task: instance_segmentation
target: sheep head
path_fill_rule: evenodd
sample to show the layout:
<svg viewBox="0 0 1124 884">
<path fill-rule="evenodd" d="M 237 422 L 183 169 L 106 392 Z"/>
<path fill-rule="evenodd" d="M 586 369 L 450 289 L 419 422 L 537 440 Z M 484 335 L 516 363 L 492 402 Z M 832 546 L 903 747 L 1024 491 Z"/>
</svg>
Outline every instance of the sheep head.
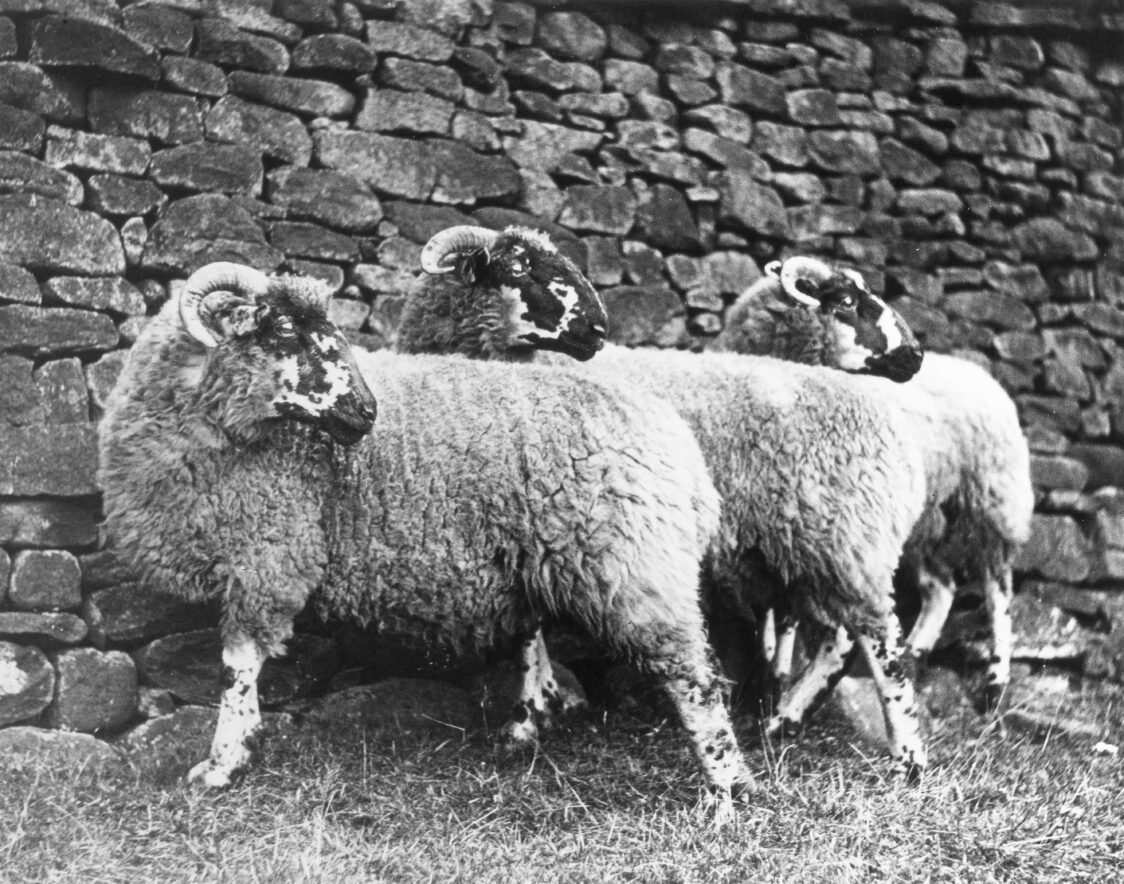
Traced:
<svg viewBox="0 0 1124 884">
<path fill-rule="evenodd" d="M 464 225 L 445 229 L 431 238 L 422 251 L 421 264 L 425 273 L 447 276 L 468 294 L 460 299 L 479 317 L 493 317 L 493 322 L 476 324 L 493 336 L 488 349 L 513 351 L 548 350 L 558 351 L 584 362 L 599 352 L 606 338 L 607 318 L 604 303 L 589 281 L 571 260 L 561 253 L 545 233 L 527 228 L 513 226 L 499 232 L 480 227 Z"/>
<path fill-rule="evenodd" d="M 861 274 L 849 268 L 834 269 L 824 262 L 804 255 L 766 264 L 765 273 L 779 280 L 787 298 L 829 317 L 839 350 L 838 368 L 856 373 L 866 373 L 886 377 L 897 382 L 907 382 L 921 367 L 923 351 L 904 319 L 884 301 L 871 292 Z"/>
<path fill-rule="evenodd" d="M 347 341 L 327 316 L 328 293 L 315 282 L 294 277 L 270 278 L 252 268 L 227 262 L 205 265 L 188 279 L 179 295 L 179 314 L 185 331 L 208 350 L 208 361 L 200 382 L 200 396 L 210 401 L 227 429 L 240 438 L 252 437 L 264 423 L 285 419 L 316 425 L 342 444 L 354 444 L 372 428 L 376 412 L 376 401 L 355 364 Z"/>
</svg>

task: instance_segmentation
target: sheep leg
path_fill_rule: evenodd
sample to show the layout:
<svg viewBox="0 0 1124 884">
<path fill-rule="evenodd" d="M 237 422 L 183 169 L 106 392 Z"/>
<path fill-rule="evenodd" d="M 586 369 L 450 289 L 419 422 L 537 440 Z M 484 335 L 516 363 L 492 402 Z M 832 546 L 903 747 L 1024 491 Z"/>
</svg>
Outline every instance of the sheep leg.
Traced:
<svg viewBox="0 0 1124 884">
<path fill-rule="evenodd" d="M 921 737 L 911 673 L 915 662 L 902 638 L 900 625 L 892 612 L 884 617 L 881 629 L 858 630 L 857 641 L 868 663 L 882 705 L 892 762 L 892 773 L 910 783 L 919 782 L 927 763 L 926 750 Z"/>
<path fill-rule="evenodd" d="M 516 744 L 532 743 L 537 739 L 539 729 L 550 728 L 553 712 L 566 713 L 577 709 L 584 705 L 584 699 L 577 693 L 561 686 L 555 677 L 542 631 L 541 626 L 522 642 L 520 651 L 523 674 L 519 697 L 514 706 L 511 717 L 500 730 L 504 741 Z"/>
<path fill-rule="evenodd" d="M 955 585 L 951 579 L 941 576 L 933 568 L 921 567 L 919 575 L 919 584 L 922 595 L 922 608 L 906 641 L 912 654 L 919 659 L 925 657 L 932 650 L 940 636 L 941 631 L 949 615 L 956 591 Z"/>
<path fill-rule="evenodd" d="M 854 644 L 845 627 L 837 627 L 832 635 L 823 640 L 808 666 L 788 692 L 781 697 L 775 712 L 766 722 L 765 733 L 770 736 L 776 736 L 786 729 L 798 727 L 809 708 L 838 681 L 844 671 L 848 656 Z"/>
<path fill-rule="evenodd" d="M 218 720 L 208 759 L 194 766 L 188 774 L 188 780 L 210 788 L 223 788 L 230 785 L 235 775 L 249 764 L 251 753 L 250 740 L 261 724 L 257 688 L 257 679 L 267 655 L 264 649 L 257 643 L 243 636 L 225 640 L 222 654 L 224 690 L 221 699 Z"/>
<path fill-rule="evenodd" d="M 779 627 L 776 638 L 776 651 L 770 666 L 771 686 L 773 693 L 774 702 L 778 702 L 790 689 L 792 682 L 792 673 L 796 634 L 798 622 L 791 614 L 784 614 L 779 620 Z"/>
<path fill-rule="evenodd" d="M 1013 595 L 1012 576 L 1010 567 L 1004 567 L 998 576 L 989 571 L 985 580 L 985 600 L 990 618 L 992 646 L 987 671 L 987 679 L 985 687 L 985 702 L 989 710 L 998 709 L 1001 700 L 1009 685 L 1011 660 L 1013 653 L 1013 628 L 1010 607 Z"/>
</svg>

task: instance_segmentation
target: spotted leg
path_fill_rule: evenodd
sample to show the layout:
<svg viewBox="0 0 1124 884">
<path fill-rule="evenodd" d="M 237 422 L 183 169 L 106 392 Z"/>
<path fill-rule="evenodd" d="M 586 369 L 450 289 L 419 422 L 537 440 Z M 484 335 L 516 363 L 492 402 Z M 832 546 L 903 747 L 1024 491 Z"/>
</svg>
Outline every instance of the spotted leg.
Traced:
<svg viewBox="0 0 1124 884">
<path fill-rule="evenodd" d="M 919 782 L 927 763 L 927 754 L 921 737 L 912 678 L 914 661 L 902 636 L 897 617 L 891 612 L 884 617 L 881 629 L 859 631 L 857 640 L 870 668 L 883 710 L 892 762 L 892 774 L 910 783 Z"/>
<path fill-rule="evenodd" d="M 848 654 L 854 645 L 845 627 L 837 627 L 833 633 L 824 638 L 808 666 L 785 695 L 781 697 L 775 712 L 766 722 L 765 731 L 770 736 L 777 735 L 784 729 L 799 726 L 805 714 L 815 701 L 836 683 L 844 670 Z"/>
<path fill-rule="evenodd" d="M 985 701 L 989 710 L 997 709 L 1010 681 L 1011 660 L 1013 653 L 1013 628 L 1010 609 L 1013 594 L 1011 569 L 1004 566 L 999 574 L 989 573 L 985 580 L 985 598 L 991 625 L 992 648 L 987 670 L 987 680 L 985 688 Z"/>
<path fill-rule="evenodd" d="M 222 675 L 224 690 L 221 698 L 218 720 L 209 757 L 192 768 L 188 775 L 188 780 L 209 788 L 223 788 L 230 785 L 235 775 L 248 765 L 251 753 L 250 740 L 261 724 L 257 687 L 257 679 L 267 655 L 258 643 L 246 638 L 238 637 L 225 640 L 222 655 L 223 666 Z"/>
<path fill-rule="evenodd" d="M 555 676 L 541 628 L 537 629 L 523 641 L 520 648 L 522 676 L 519 697 L 514 705 L 511 717 L 501 729 L 501 737 L 506 741 L 517 744 L 532 743 L 537 739 L 539 730 L 551 727 L 553 713 L 568 713 L 583 707 L 586 701 L 579 693 L 560 685 Z"/>
<path fill-rule="evenodd" d="M 942 629 L 949 615 L 955 595 L 955 585 L 951 579 L 928 567 L 921 567 L 919 574 L 919 584 L 921 591 L 921 610 L 907 640 L 907 644 L 912 654 L 919 659 L 926 657 L 938 641 Z"/>
<path fill-rule="evenodd" d="M 783 614 L 778 621 L 778 630 L 776 640 L 776 651 L 770 668 L 770 672 L 774 702 L 779 703 L 789 690 L 792 683 L 793 662 L 798 622 L 792 614 Z"/>
</svg>

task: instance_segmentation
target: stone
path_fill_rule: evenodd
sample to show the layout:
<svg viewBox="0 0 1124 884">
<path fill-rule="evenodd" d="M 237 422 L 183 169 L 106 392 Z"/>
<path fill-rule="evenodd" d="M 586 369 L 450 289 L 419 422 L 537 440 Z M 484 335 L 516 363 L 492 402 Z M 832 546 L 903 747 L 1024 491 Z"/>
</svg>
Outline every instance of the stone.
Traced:
<svg viewBox="0 0 1124 884">
<path fill-rule="evenodd" d="M 1080 442 L 1071 446 L 1069 454 L 1086 466 L 1089 472 L 1088 487 L 1092 489 L 1111 486 L 1124 487 L 1124 448 L 1117 445 L 1109 445 Z"/>
<path fill-rule="evenodd" d="M 898 208 L 905 213 L 917 213 L 929 216 L 934 215 L 960 211 L 964 205 L 962 199 L 955 193 L 948 190 L 936 188 L 907 188 L 898 192 Z"/>
<path fill-rule="evenodd" d="M 504 151 L 518 166 L 550 172 L 555 171 L 563 157 L 569 154 L 581 154 L 594 151 L 602 142 L 605 137 L 599 133 L 578 131 L 562 126 L 527 119 L 523 124 L 523 134 L 517 138 L 508 137 L 503 139 Z"/>
<path fill-rule="evenodd" d="M 161 207 L 166 203 L 167 198 L 163 192 L 150 181 L 117 175 L 92 175 L 87 182 L 87 201 L 90 208 L 102 215 L 139 216 Z"/>
<path fill-rule="evenodd" d="M 47 729 L 29 726 L 20 726 L 0 729 L 0 765 L 17 770 L 48 770 L 59 776 L 73 777 L 77 771 L 125 771 L 125 763 L 120 753 L 104 741 L 89 734 Z"/>
<path fill-rule="evenodd" d="M 753 122 L 749 115 L 736 109 L 718 103 L 689 109 L 683 115 L 683 119 L 688 122 L 705 122 L 712 127 L 718 135 L 741 144 L 748 144 L 754 132 Z"/>
<path fill-rule="evenodd" d="M 394 201 L 384 204 L 387 219 L 396 225 L 400 236 L 420 245 L 426 242 L 439 231 L 449 227 L 475 223 L 471 217 L 451 207 L 429 205 L 400 201 Z M 405 269 L 416 271 L 419 267 L 416 259 L 421 252 L 418 252 L 413 263 L 408 267 L 395 267 L 395 269 Z"/>
<path fill-rule="evenodd" d="M 745 230 L 786 239 L 791 233 L 785 208 L 776 191 L 771 188 L 753 181 L 744 176 L 723 173 L 719 178 L 719 188 L 722 194 L 719 210 L 719 219 L 732 223 Z"/>
<path fill-rule="evenodd" d="M 49 165 L 19 152 L 11 151 L 0 151 L 0 192 L 23 193 L 35 194 L 64 202 L 74 206 L 81 205 L 83 197 L 82 183 L 72 174 L 56 169 Z"/>
<path fill-rule="evenodd" d="M 1031 535 L 1027 543 L 1022 546 L 1016 555 L 1013 564 L 1016 570 L 1032 572 L 1048 579 L 1079 583 L 1088 575 L 1092 556 L 1092 543 L 1070 516 L 1034 514 L 1031 525 Z"/>
<path fill-rule="evenodd" d="M 315 224 L 304 222 L 277 222 L 272 225 L 270 233 L 270 241 L 273 246 L 286 255 L 326 261 L 355 262 L 360 258 L 358 245 L 352 237 L 332 231 Z"/>
<path fill-rule="evenodd" d="M 366 45 L 378 55 L 386 54 L 403 56 L 418 60 L 438 63 L 449 61 L 455 49 L 455 43 L 447 37 L 428 29 L 398 22 L 372 20 L 367 23 Z"/>
<path fill-rule="evenodd" d="M 116 729 L 129 722 L 134 716 L 137 704 L 137 672 L 132 659 L 125 653 L 118 651 L 103 652 L 89 647 L 60 651 L 54 657 L 57 679 L 55 698 L 44 714 L 44 722 L 52 727 L 84 733 L 92 733 Z"/>
<path fill-rule="evenodd" d="M 1029 593 L 1017 593 L 1011 603 L 1011 616 L 1015 645 L 1012 658 L 1035 661 L 1072 659 L 1080 657 L 1084 650 L 1084 643 L 1077 620 L 1067 612 Z"/>
<path fill-rule="evenodd" d="M 252 147 L 236 144 L 219 144 L 205 142 L 161 150 L 153 154 L 149 171 L 152 180 L 164 188 L 199 192 L 240 193 L 256 196 L 260 194 L 263 170 L 260 152 Z"/>
<path fill-rule="evenodd" d="M 640 199 L 636 213 L 637 232 L 647 242 L 659 249 L 671 252 L 698 252 L 702 250 L 703 242 L 690 208 L 680 190 L 664 184 L 656 184 Z"/>
<path fill-rule="evenodd" d="M 80 93 L 68 87 L 65 82 L 44 71 L 38 65 L 13 61 L 8 62 L 0 61 L 0 103 L 44 117 L 49 121 L 64 124 L 80 124 L 87 113 Z"/>
<path fill-rule="evenodd" d="M 328 70 L 357 74 L 368 73 L 374 69 L 376 62 L 376 51 L 368 44 L 354 37 L 338 33 L 322 33 L 310 35 L 301 40 L 293 49 L 291 55 L 291 65 L 294 70 L 309 71 Z"/>
<path fill-rule="evenodd" d="M 436 170 L 436 181 L 432 196 L 435 202 L 471 205 L 480 200 L 510 200 L 522 191 L 522 180 L 514 164 L 506 156 L 493 156 L 477 153 L 467 146 L 450 141 L 438 141 L 433 143 L 433 160 Z"/>
<path fill-rule="evenodd" d="M 82 642 L 87 636 L 87 625 L 83 619 L 71 613 L 41 613 L 0 611 L 0 636 L 19 640 L 30 641 L 48 646 L 55 645 L 70 645 Z"/>
<path fill-rule="evenodd" d="M 331 170 L 282 167 L 270 172 L 266 184 L 266 195 L 272 204 L 284 207 L 290 218 L 315 221 L 329 227 L 353 233 L 374 233 L 384 214 L 380 202 L 360 180 L 348 174 Z"/>
<path fill-rule="evenodd" d="M 159 80 L 161 71 L 159 57 L 155 49 L 140 43 L 119 29 L 83 19 L 49 15 L 34 21 L 30 29 L 29 61 L 43 66 L 91 67 L 105 71 L 139 77 L 155 82 Z"/>
<path fill-rule="evenodd" d="M 15 426 L 39 423 L 44 422 L 44 409 L 32 377 L 33 361 L 28 359 L 13 355 L 0 356 L 0 417 L 5 423 Z"/>
<path fill-rule="evenodd" d="M 107 399 L 123 367 L 127 351 L 116 350 L 105 354 L 100 359 L 85 366 L 85 377 L 91 403 L 96 416 L 100 416 L 104 411 Z"/>
<path fill-rule="evenodd" d="M 886 138 L 880 144 L 881 159 L 884 172 L 890 179 L 916 186 L 924 186 L 933 182 L 941 175 L 941 168 L 919 152 L 892 138 Z"/>
<path fill-rule="evenodd" d="M 47 130 L 45 161 L 52 166 L 77 168 L 89 171 L 134 175 L 143 175 L 147 169 L 152 152 L 146 141 L 134 138 L 88 133 L 51 125 Z"/>
<path fill-rule="evenodd" d="M 475 47 L 457 47 L 453 52 L 450 63 L 465 85 L 486 94 L 494 93 L 504 80 L 502 68 L 495 58 L 485 50 Z"/>
<path fill-rule="evenodd" d="M 825 89 L 801 89 L 788 92 L 786 96 L 788 115 L 791 120 L 799 125 L 820 126 L 832 126 L 841 124 L 840 112 L 836 102 L 835 94 Z"/>
<path fill-rule="evenodd" d="M 787 108 L 785 87 L 778 79 L 740 65 L 724 62 L 717 65 L 715 76 L 724 103 L 778 115 L 784 114 Z"/>
<path fill-rule="evenodd" d="M 619 119 L 627 116 L 629 112 L 629 102 L 622 93 L 602 93 L 598 94 L 580 93 L 570 93 L 560 97 L 558 105 L 562 110 L 609 119 Z"/>
<path fill-rule="evenodd" d="M 149 90 L 143 91 L 95 87 L 91 90 L 89 100 L 89 121 L 95 133 L 153 139 L 158 143 L 177 144 L 196 142 L 203 140 L 203 121 L 196 100 L 189 96 Z"/>
<path fill-rule="evenodd" d="M 370 305 L 364 301 L 345 298 L 335 298 L 329 303 L 328 312 L 328 320 L 343 330 L 360 330 L 365 325 L 370 312 Z"/>
<path fill-rule="evenodd" d="M 122 18 L 122 28 L 127 34 L 140 43 L 159 49 L 179 53 L 187 53 L 190 49 L 193 38 L 193 23 L 189 16 L 178 10 L 163 6 L 145 6 L 138 4 L 125 8 Z"/>
<path fill-rule="evenodd" d="M 269 37 L 246 33 L 228 22 L 216 19 L 202 19 L 196 23 L 196 58 L 223 66 L 270 74 L 281 74 L 287 70 L 290 62 L 289 52 L 282 43 Z"/>
<path fill-rule="evenodd" d="M 108 312 L 125 316 L 145 314 L 145 302 L 138 289 L 129 282 L 119 277 L 104 277 L 96 278 L 67 276 L 63 277 L 52 277 L 43 284 L 43 293 L 51 299 L 67 305 Z"/>
<path fill-rule="evenodd" d="M 809 134 L 809 156 L 812 163 L 826 171 L 838 173 L 861 175 L 872 175 L 878 173 L 881 167 L 881 157 L 877 140 L 869 132 L 816 130 Z"/>
<path fill-rule="evenodd" d="M 212 63 L 196 59 L 170 56 L 161 60 L 164 81 L 177 90 L 212 97 L 220 97 L 226 94 L 228 90 L 226 75 L 222 68 Z"/>
<path fill-rule="evenodd" d="M 43 404 L 44 413 L 43 422 L 48 424 L 65 423 L 86 423 L 89 419 L 89 404 L 80 361 L 74 358 L 47 361 L 35 370 L 33 375 L 39 401 Z"/>
<path fill-rule="evenodd" d="M 148 640 L 171 633 L 207 628 L 217 621 L 217 610 L 205 604 L 187 602 L 180 598 L 134 582 L 128 582 L 93 591 L 84 598 L 82 605 L 83 617 L 88 624 L 93 644 L 102 648 L 111 643 L 131 643 Z M 86 573 L 83 569 L 83 583 L 87 582 Z"/>
<path fill-rule="evenodd" d="M 406 91 L 423 91 L 455 101 L 460 100 L 464 92 L 463 84 L 456 72 L 440 65 L 395 58 L 388 58 L 381 63 L 378 70 L 377 82 L 381 86 L 396 88 Z"/>
<path fill-rule="evenodd" d="M 1046 355 L 1046 347 L 1041 335 L 1035 333 L 1014 331 L 998 334 L 993 339 L 993 345 L 1000 358 L 1011 361 L 1025 363 L 1033 363 Z"/>
<path fill-rule="evenodd" d="M 718 165 L 733 172 L 747 176 L 767 180 L 770 174 L 768 164 L 756 153 L 733 141 L 724 138 L 706 130 L 691 128 L 683 132 L 683 145 L 686 150 L 703 155 Z M 769 124 L 761 123 L 759 129 Z"/>
<path fill-rule="evenodd" d="M 640 62 L 610 58 L 606 60 L 604 75 L 606 85 L 628 96 L 634 96 L 647 92 L 654 92 L 658 90 L 659 84 L 659 75 L 653 68 Z"/>
<path fill-rule="evenodd" d="M 1085 326 L 1091 329 L 1113 337 L 1124 337 L 1124 311 L 1111 305 L 1097 302 L 1077 304 L 1073 305 L 1071 309 L 1074 317 Z"/>
<path fill-rule="evenodd" d="M 4 104 L 0 104 L 0 149 L 25 151 L 39 155 L 47 125 L 42 117 L 37 114 Z"/>
<path fill-rule="evenodd" d="M 191 747 L 190 751 L 205 751 L 213 736 L 217 724 L 218 710 L 202 706 L 184 706 L 157 717 L 153 717 L 123 733 L 116 742 L 120 749 L 137 760 L 151 760 L 166 755 L 181 757 L 185 751 L 185 744 Z"/>
<path fill-rule="evenodd" d="M 604 29 L 590 18 L 581 12 L 550 12 L 539 17 L 537 29 L 539 43 L 548 52 L 560 59 L 587 62 L 595 62 L 603 56 L 608 44 L 608 37 Z"/>
<path fill-rule="evenodd" d="M 351 113 L 355 105 L 354 96 L 342 87 L 328 81 L 288 77 L 243 71 L 234 71 L 228 77 L 230 92 L 252 102 L 259 102 L 288 111 L 334 117 L 345 116 Z"/>
<path fill-rule="evenodd" d="M 356 128 L 374 131 L 394 132 L 402 131 L 417 135 L 429 134 L 448 135 L 455 107 L 452 102 L 422 92 L 407 92 L 391 89 L 368 90 L 355 121 Z"/>
<path fill-rule="evenodd" d="M 625 281 L 635 286 L 664 287 L 664 262 L 662 254 L 645 243 L 635 240 L 624 240 L 622 244 L 622 254 L 625 272 Z"/>
<path fill-rule="evenodd" d="M 1031 476 L 1034 486 L 1039 489 L 1083 490 L 1088 480 L 1090 470 L 1076 458 L 1055 455 L 1031 455 Z"/>
<path fill-rule="evenodd" d="M 152 228 L 143 252 L 142 267 L 148 270 L 160 270 L 184 275 L 209 262 L 223 260 L 245 263 L 267 271 L 277 266 L 283 257 L 266 243 L 264 234 L 249 212 L 226 197 L 218 194 L 203 194 L 177 200 L 169 204 Z"/>
<path fill-rule="evenodd" d="M 1033 311 L 1017 298 L 996 292 L 980 290 L 955 292 L 946 296 L 941 304 L 950 314 L 962 317 L 975 322 L 986 323 L 1008 329 L 1030 329 L 1035 327 L 1036 323 Z"/>
<path fill-rule="evenodd" d="M 630 189 L 623 187 L 580 185 L 565 189 L 566 198 L 558 222 L 570 229 L 621 235 L 627 234 L 636 220 L 637 200 Z"/>
<path fill-rule="evenodd" d="M 159 717 L 173 715 L 176 710 L 176 705 L 173 697 L 168 691 L 141 686 L 138 690 L 138 698 L 137 713 L 142 717 L 150 720 Z"/>
<path fill-rule="evenodd" d="M 763 121 L 757 123 L 751 145 L 754 151 L 773 158 L 785 166 L 798 167 L 804 166 L 808 160 L 808 135 L 802 128 Z"/>
<path fill-rule="evenodd" d="M 430 143 L 358 131 L 325 130 L 315 134 L 316 155 L 323 166 L 344 172 L 362 181 L 377 192 L 417 200 L 429 199 L 437 180 L 438 172 Z"/>
<path fill-rule="evenodd" d="M 602 292 L 607 311 L 612 318 L 609 335 L 611 342 L 632 346 L 657 342 L 667 327 L 683 309 L 683 303 L 675 292 L 668 288 L 657 286 L 619 286 Z"/>
<path fill-rule="evenodd" d="M 16 608 L 33 611 L 46 611 L 77 608 L 81 601 L 81 575 L 77 559 L 70 553 L 64 550 L 24 550 L 17 553 L 13 559 L 8 596 L 8 603 Z"/>
<path fill-rule="evenodd" d="M 480 723 L 480 706 L 468 692 L 447 682 L 429 679 L 390 677 L 372 684 L 353 687 L 327 695 L 308 706 L 304 712 L 312 721 L 324 724 L 331 723 L 358 732 L 427 733 L 460 738 L 467 729 L 478 727 Z"/>
<path fill-rule="evenodd" d="M 1012 233 L 1013 243 L 1024 258 L 1040 263 L 1063 262 L 1069 260 L 1088 260 L 1096 257 L 1099 251 L 1094 241 L 1086 234 L 1071 230 L 1056 219 L 1045 217 L 1031 220 L 1016 226 Z"/>
<path fill-rule="evenodd" d="M 0 352 L 7 351 L 33 356 L 58 356 L 76 353 L 86 353 L 112 349 L 118 342 L 118 331 L 108 316 L 88 311 L 16 305 L 0 307 Z"/>
<path fill-rule="evenodd" d="M 26 499 L 8 499 L 0 500 L 0 543 L 26 548 L 88 546 L 96 540 L 98 516 L 91 505 L 67 500 L 30 498 Z"/>
<path fill-rule="evenodd" d="M 304 126 L 296 116 L 282 111 L 253 104 L 234 96 L 227 96 L 219 100 L 207 114 L 205 122 L 208 139 L 238 144 L 257 149 L 268 156 L 296 166 L 307 166 L 312 152 L 312 141 Z"/>
<path fill-rule="evenodd" d="M 53 698 L 55 685 L 55 671 L 48 659 L 40 650 L 32 646 L 0 641 L 0 729 L 0 740 L 12 731 L 7 726 L 31 719 L 48 706 Z M 10 757 L 5 753 L 2 757 Z"/>
</svg>

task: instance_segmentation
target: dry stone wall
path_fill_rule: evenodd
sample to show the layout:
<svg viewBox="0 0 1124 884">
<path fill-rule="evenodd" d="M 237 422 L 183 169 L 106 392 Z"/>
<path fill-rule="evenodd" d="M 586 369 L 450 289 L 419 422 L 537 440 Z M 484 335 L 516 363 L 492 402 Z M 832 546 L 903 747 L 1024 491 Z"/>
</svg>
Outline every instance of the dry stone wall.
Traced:
<svg viewBox="0 0 1124 884">
<path fill-rule="evenodd" d="M 425 239 L 449 223 L 533 224 L 548 230 L 606 294 L 617 340 L 632 344 L 699 345 L 721 328 L 724 307 L 772 258 L 800 249 L 852 262 L 905 313 L 929 349 L 959 353 L 988 367 L 1015 397 L 1030 441 L 1039 502 L 1032 540 L 1020 557 L 1020 654 L 1081 660 L 1087 672 L 1119 678 L 1124 672 L 1124 63 L 1124 12 L 1116 2 L 931 2 L 927 0 L 750 0 L 692 3 L 527 3 L 484 0 L 0 0 L 0 396 L 0 727 L 24 722 L 96 733 L 216 695 L 215 611 L 174 601 L 136 583 L 99 536 L 95 422 L 132 341 L 184 275 L 207 261 L 227 259 L 318 276 L 337 290 L 332 316 L 363 347 L 385 344 Z M 375 654 L 362 640 L 334 641 L 307 631 L 289 662 L 271 666 L 266 695 L 277 702 L 328 682 L 350 665 L 403 674 L 451 665 L 408 645 Z"/>
</svg>

